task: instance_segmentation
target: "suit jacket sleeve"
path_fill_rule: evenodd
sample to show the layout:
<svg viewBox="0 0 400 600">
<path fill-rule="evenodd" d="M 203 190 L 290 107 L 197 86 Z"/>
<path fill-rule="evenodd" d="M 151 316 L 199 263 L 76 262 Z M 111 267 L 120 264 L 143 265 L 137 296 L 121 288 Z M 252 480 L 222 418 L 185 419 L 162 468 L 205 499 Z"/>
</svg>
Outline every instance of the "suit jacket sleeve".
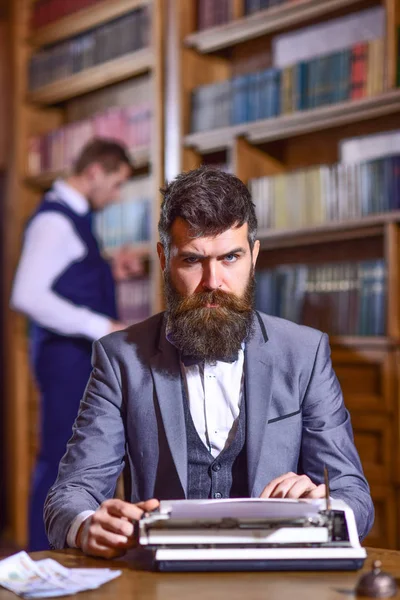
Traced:
<svg viewBox="0 0 400 600">
<path fill-rule="evenodd" d="M 101 342 L 94 342 L 92 359 L 93 369 L 81 403 L 78 415 L 73 428 L 73 433 L 64 456 L 60 463 L 57 480 L 50 489 L 45 503 L 44 512 L 45 527 L 52 548 L 60 549 L 65 547 L 68 530 L 75 517 L 84 510 L 96 510 L 103 501 L 113 497 L 118 477 L 124 467 L 125 445 L 124 423 L 122 417 L 122 395 L 120 383 Z"/>
<path fill-rule="evenodd" d="M 331 496 L 343 500 L 353 509 L 360 538 L 364 538 L 372 527 L 374 516 L 374 510 L 367 481 L 364 476 L 360 460 L 355 446 L 349 414 L 344 405 L 341 388 L 332 367 L 328 338 L 325 333 L 321 338 L 317 352 L 313 369 L 304 397 L 302 406 L 303 420 L 303 429 L 300 467 L 314 482 L 323 483 L 323 466 L 327 466 L 329 472 Z"/>
</svg>

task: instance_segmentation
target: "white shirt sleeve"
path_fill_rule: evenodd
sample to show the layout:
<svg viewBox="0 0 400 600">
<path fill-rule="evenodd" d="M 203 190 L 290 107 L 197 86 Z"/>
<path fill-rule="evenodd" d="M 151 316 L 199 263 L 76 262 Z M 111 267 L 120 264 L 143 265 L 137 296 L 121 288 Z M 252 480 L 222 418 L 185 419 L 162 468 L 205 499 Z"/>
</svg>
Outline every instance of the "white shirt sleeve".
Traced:
<svg viewBox="0 0 400 600">
<path fill-rule="evenodd" d="M 13 285 L 10 307 L 25 314 L 40 325 L 65 336 L 82 336 L 93 340 L 98 339 L 109 332 L 111 322 L 109 318 L 84 307 L 78 306 L 57 294 L 52 289 L 53 284 L 72 263 L 82 259 L 85 255 L 86 249 L 69 220 L 57 212 L 39 214 L 27 228 L 23 249 Z"/>
<path fill-rule="evenodd" d="M 83 522 L 93 514 L 94 514 L 94 510 L 87 510 L 78 514 L 74 519 L 68 531 L 67 538 L 67 546 L 70 548 L 77 548 L 76 541 L 77 535 L 80 528 Z"/>
</svg>

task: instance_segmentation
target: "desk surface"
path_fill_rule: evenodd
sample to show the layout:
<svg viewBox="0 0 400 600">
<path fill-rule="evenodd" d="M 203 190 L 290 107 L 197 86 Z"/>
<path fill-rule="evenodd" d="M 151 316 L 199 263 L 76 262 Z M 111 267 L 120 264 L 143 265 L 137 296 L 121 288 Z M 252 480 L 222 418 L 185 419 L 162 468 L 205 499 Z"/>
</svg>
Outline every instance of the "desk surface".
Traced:
<svg viewBox="0 0 400 600">
<path fill-rule="evenodd" d="M 67 567 L 107 567 L 123 569 L 123 573 L 120 577 L 96 590 L 82 593 L 74 597 L 84 600 L 207 600 L 213 599 L 226 600 L 350 600 L 355 597 L 353 591 L 361 572 L 340 572 L 236 573 L 157 573 L 135 570 L 134 563 L 129 557 L 113 561 L 107 561 L 85 557 L 79 551 L 73 550 L 45 552 L 31 554 L 33 559 L 51 557 Z M 389 571 L 400 583 L 400 551 L 368 549 L 368 557 L 363 571 L 370 569 L 371 561 L 378 558 L 383 562 L 383 570 Z M 15 600 L 16 596 L 10 592 L 0 588 L 0 600 Z M 400 600 L 400 593 L 395 597 Z"/>
</svg>

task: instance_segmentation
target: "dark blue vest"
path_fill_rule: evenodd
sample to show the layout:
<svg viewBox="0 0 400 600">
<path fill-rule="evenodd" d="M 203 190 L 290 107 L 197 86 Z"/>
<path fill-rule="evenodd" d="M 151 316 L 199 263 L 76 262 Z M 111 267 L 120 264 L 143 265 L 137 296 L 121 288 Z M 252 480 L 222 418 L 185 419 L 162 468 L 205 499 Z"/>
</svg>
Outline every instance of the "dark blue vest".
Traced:
<svg viewBox="0 0 400 600">
<path fill-rule="evenodd" d="M 246 403 L 244 397 L 241 406 L 235 434 L 227 447 L 215 458 L 206 447 L 199 436 L 192 419 L 188 403 L 185 386 L 183 385 L 184 406 L 187 440 L 188 466 L 188 483 L 187 498 L 192 499 L 249 497 L 246 444 Z"/>
<path fill-rule="evenodd" d="M 52 288 L 54 292 L 72 303 L 105 315 L 113 319 L 117 319 L 117 313 L 115 297 L 115 287 L 110 267 L 101 255 L 98 243 L 92 231 L 92 212 L 85 215 L 79 215 L 66 205 L 58 201 L 52 201 L 48 194 L 44 198 L 31 219 L 44 212 L 58 213 L 64 215 L 71 223 L 88 251 L 83 259 L 70 265 L 54 283 Z M 32 360 L 37 376 L 52 374 L 56 375 L 59 368 L 64 372 L 75 367 L 79 367 L 79 359 L 85 357 L 85 363 L 90 360 L 92 341 L 82 337 L 64 336 L 32 322 L 30 331 Z"/>
</svg>

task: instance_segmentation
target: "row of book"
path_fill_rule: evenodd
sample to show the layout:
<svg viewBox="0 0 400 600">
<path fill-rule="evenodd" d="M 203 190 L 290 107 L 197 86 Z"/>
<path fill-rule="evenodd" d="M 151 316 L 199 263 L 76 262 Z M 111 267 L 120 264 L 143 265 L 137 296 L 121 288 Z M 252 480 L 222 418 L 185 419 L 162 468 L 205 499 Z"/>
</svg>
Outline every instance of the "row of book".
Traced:
<svg viewBox="0 0 400 600">
<path fill-rule="evenodd" d="M 234 11 L 234 0 L 198 0 L 198 12 L 197 17 L 198 21 L 197 26 L 198 30 L 202 30 L 221 25 L 230 21 L 235 18 Z M 245 0 L 244 7 L 244 15 L 250 15 L 261 10 L 274 7 L 283 4 L 287 4 L 299 2 L 299 0 Z"/>
<path fill-rule="evenodd" d="M 30 28 L 34 30 L 54 22 L 70 14 L 72 14 L 97 3 L 100 0 L 35 0 L 32 9 Z"/>
<path fill-rule="evenodd" d="M 258 12 L 258 11 L 284 4 L 293 4 L 300 1 L 298 0 L 245 0 L 245 14 L 248 15 Z"/>
<path fill-rule="evenodd" d="M 196 132 L 274 117 L 285 114 L 379 94 L 384 91 L 384 48 L 382 38 L 357 44 L 351 48 L 289 66 L 283 69 L 273 68 L 238 76 L 228 80 L 198 87 L 192 93 L 191 131 Z"/>
<path fill-rule="evenodd" d="M 121 108 L 117 107 L 111 108 L 104 112 L 96 114 L 91 118 L 69 124 L 42 136 L 36 136 L 29 139 L 28 150 L 28 176 L 35 176 L 50 172 L 65 171 L 69 170 L 85 144 L 95 137 L 114 139 L 121 142 L 131 151 L 140 148 L 149 148 L 151 140 L 152 120 L 152 106 L 147 103 L 142 105 Z"/>
<path fill-rule="evenodd" d="M 355 219 L 368 215 L 400 210 L 400 154 L 398 154 L 360 163 L 341 163 L 330 166 L 324 165 L 296 171 L 290 173 L 250 180 L 249 185 L 255 207 L 260 229 L 293 229 L 316 226 L 331 222 Z"/>
<path fill-rule="evenodd" d="M 116 204 L 110 205 L 100 212 L 96 213 L 94 220 L 94 230 L 101 245 L 105 252 L 114 250 L 122 246 L 146 242 L 150 240 L 151 232 L 151 214 L 152 180 L 148 177 L 131 179 L 122 188 L 120 201 Z"/>
<path fill-rule="evenodd" d="M 223 24 L 229 21 L 233 18 L 233 4 L 232 0 L 198 0 L 197 9 L 197 29 L 202 30 Z"/>
<path fill-rule="evenodd" d="M 152 77 L 148 74 L 142 76 L 129 79 L 72 99 L 65 104 L 65 112 L 66 122 L 70 122 L 92 118 L 94 114 L 104 112 L 113 107 L 127 107 L 135 105 L 142 105 L 150 102 L 148 100 L 154 98 L 154 82 Z"/>
<path fill-rule="evenodd" d="M 150 6 L 145 6 L 107 23 L 99 26 L 85 33 L 43 49 L 33 55 L 29 64 L 29 90 L 34 90 L 53 82 L 67 77 L 150 45 Z"/>
<path fill-rule="evenodd" d="M 151 283 L 149 277 L 141 277 L 117 283 L 116 291 L 118 312 L 120 321 L 128 325 L 141 321 L 149 317 L 151 313 Z"/>
<path fill-rule="evenodd" d="M 317 266 L 303 265 L 288 265 L 269 270 L 257 271 L 256 304 L 258 309 L 269 314 L 287 319 L 294 322 L 316 328 L 332 335 L 340 335 L 381 336 L 385 335 L 385 325 L 387 286 L 386 264 L 383 260 L 326 264 Z"/>
</svg>

